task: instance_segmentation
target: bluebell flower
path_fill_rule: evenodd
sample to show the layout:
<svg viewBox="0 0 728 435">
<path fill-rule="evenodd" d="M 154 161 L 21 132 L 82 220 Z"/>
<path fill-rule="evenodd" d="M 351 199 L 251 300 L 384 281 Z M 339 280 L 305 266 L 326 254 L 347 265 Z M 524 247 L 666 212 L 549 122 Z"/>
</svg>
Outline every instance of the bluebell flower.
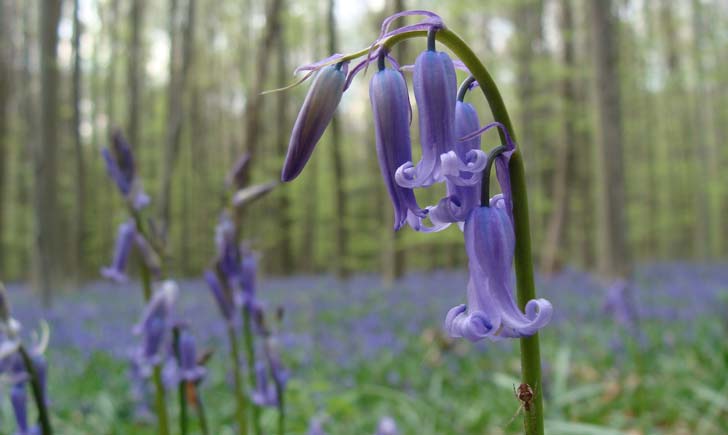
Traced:
<svg viewBox="0 0 728 435">
<path fill-rule="evenodd" d="M 444 327 L 452 337 L 462 337 L 472 341 L 477 341 L 487 337 L 492 340 L 527 336 L 533 335 L 548 323 L 552 314 L 552 304 L 544 299 L 533 299 L 526 304 L 525 314 L 519 309 L 514 299 L 514 278 L 512 267 L 515 248 L 515 237 L 513 229 L 512 219 L 506 208 L 501 194 L 491 199 L 490 206 L 476 207 L 465 222 L 464 233 L 466 249 L 469 260 L 469 281 L 467 287 L 467 304 L 454 307 L 447 314 Z"/>
<path fill-rule="evenodd" d="M 276 385 L 273 383 L 268 382 L 268 370 L 265 363 L 258 361 L 255 366 L 256 382 L 255 389 L 252 391 L 251 396 L 252 401 L 259 406 L 266 407 L 276 407 L 280 404 L 279 400 Z"/>
<path fill-rule="evenodd" d="M 160 283 L 144 310 L 140 322 L 134 327 L 133 332 L 138 335 L 142 335 L 143 343 L 138 352 L 137 356 L 141 369 L 146 376 L 151 372 L 151 367 L 161 364 L 165 359 L 169 343 L 172 324 L 172 309 L 178 293 L 177 284 L 173 281 L 169 280 Z"/>
<path fill-rule="evenodd" d="M 397 435 L 399 434 L 395 420 L 389 416 L 385 416 L 379 421 L 377 429 L 375 435 Z"/>
<path fill-rule="evenodd" d="M 381 173 L 391 200 L 394 211 L 394 230 L 399 230 L 406 222 L 408 214 L 412 213 L 420 217 L 424 217 L 425 213 L 419 206 L 412 189 L 398 185 L 395 180 L 395 173 L 398 167 L 412 160 L 409 126 L 410 112 L 409 96 L 406 83 L 401 73 L 387 67 L 377 72 L 371 79 L 369 92 L 373 114 L 376 140 L 376 149 Z"/>
<path fill-rule="evenodd" d="M 347 63 L 328 66 L 320 69 L 314 82 L 310 88 L 298 115 L 292 131 L 288 149 L 281 175 L 281 180 L 285 182 L 291 181 L 300 174 L 311 155 L 317 143 L 331 121 L 343 94 L 347 73 Z"/>
<path fill-rule="evenodd" d="M 133 219 L 121 224 L 118 229 L 114 251 L 114 255 L 111 266 L 101 268 L 101 275 L 110 280 L 122 283 L 127 281 L 126 268 L 129 256 L 135 240 L 136 231 L 136 227 Z"/>
<path fill-rule="evenodd" d="M 326 435 L 326 433 L 323 428 L 323 423 L 322 419 L 318 418 L 313 418 L 310 420 L 309 427 L 307 433 L 307 435 Z"/>
<path fill-rule="evenodd" d="M 29 427 L 27 413 L 27 400 L 26 381 L 21 382 L 17 382 L 11 387 L 10 398 L 16 422 L 16 430 L 15 435 L 39 435 L 42 433 L 40 427 L 37 426 Z"/>
<path fill-rule="evenodd" d="M 215 231 L 215 240 L 217 251 L 216 267 L 228 284 L 232 287 L 237 287 L 240 283 L 242 272 L 242 268 L 240 248 L 237 242 L 237 234 L 234 223 L 228 213 L 224 211 L 221 215 Z"/>
<path fill-rule="evenodd" d="M 223 316 L 228 322 L 232 322 L 236 313 L 234 299 L 229 287 L 221 284 L 216 273 L 208 270 L 204 275 L 205 280 L 213 295 L 220 311 Z"/>
<path fill-rule="evenodd" d="M 182 380 L 194 383 L 200 382 L 206 373 L 206 369 L 198 364 L 197 359 L 196 347 L 194 338 L 187 328 L 181 328 L 180 331 L 178 341 L 179 367 L 179 375 Z"/>
<path fill-rule="evenodd" d="M 150 201 L 148 196 L 144 192 L 139 181 L 136 176 L 136 169 L 132 150 L 130 145 L 123 136 L 120 131 L 116 130 L 112 136 L 112 144 L 111 149 L 107 148 L 102 149 L 102 155 L 105 161 L 108 174 L 116 184 L 122 194 L 133 208 L 138 210 L 148 205 Z"/>
</svg>

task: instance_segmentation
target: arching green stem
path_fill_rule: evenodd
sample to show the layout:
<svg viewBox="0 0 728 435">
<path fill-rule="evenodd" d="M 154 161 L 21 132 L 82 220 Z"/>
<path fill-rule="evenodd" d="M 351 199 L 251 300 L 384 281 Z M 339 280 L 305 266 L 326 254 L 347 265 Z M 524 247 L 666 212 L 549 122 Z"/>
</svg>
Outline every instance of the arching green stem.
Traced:
<svg viewBox="0 0 728 435">
<path fill-rule="evenodd" d="M 517 299 L 519 307 L 523 310 L 528 301 L 535 298 L 535 288 L 530 234 L 528 204 L 524 166 L 520 149 L 518 147 L 510 158 L 509 169 L 513 202 L 514 231 L 516 236 L 515 257 L 514 261 L 517 281 Z M 477 81 L 488 103 L 495 121 L 500 122 L 507 129 L 513 141 L 517 143 L 516 135 L 503 99 L 491 75 L 468 45 L 455 33 L 446 28 L 438 30 L 436 36 L 437 40 L 449 48 L 468 68 Z M 544 435 L 540 353 L 538 334 L 520 339 L 522 372 L 522 382 L 529 385 L 535 393 L 528 411 L 524 411 L 525 435 Z M 399 34 L 382 41 L 381 45 L 391 47 L 401 41 L 416 37 L 426 37 L 427 31 L 415 31 Z M 499 128 L 499 133 L 502 145 L 508 145 L 504 133 Z"/>
</svg>

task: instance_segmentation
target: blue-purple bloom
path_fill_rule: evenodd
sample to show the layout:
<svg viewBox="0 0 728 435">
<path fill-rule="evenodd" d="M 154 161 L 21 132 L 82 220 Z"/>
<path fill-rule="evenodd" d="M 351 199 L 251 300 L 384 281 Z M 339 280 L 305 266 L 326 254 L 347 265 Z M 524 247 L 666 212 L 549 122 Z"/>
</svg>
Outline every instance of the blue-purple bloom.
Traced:
<svg viewBox="0 0 728 435">
<path fill-rule="evenodd" d="M 255 365 L 256 383 L 255 389 L 254 389 L 251 394 L 252 401 L 259 406 L 277 407 L 280 403 L 277 392 L 276 385 L 268 382 L 268 370 L 265 363 L 259 360 Z"/>
<path fill-rule="evenodd" d="M 172 325 L 172 309 L 178 293 L 177 283 L 169 280 L 161 283 L 154 293 L 151 299 L 145 308 L 140 322 L 133 329 L 134 333 L 143 337 L 143 343 L 137 355 L 140 364 L 140 368 L 145 375 L 149 375 L 151 367 L 161 364 L 166 356 L 166 351 L 169 347 L 170 332 Z"/>
<path fill-rule="evenodd" d="M 310 89 L 300 110 L 292 131 L 287 154 L 281 174 L 281 180 L 285 182 L 291 181 L 300 174 L 311 155 L 317 143 L 332 119 L 343 94 L 347 73 L 347 63 L 323 67 L 319 70 L 316 78 Z"/>
<path fill-rule="evenodd" d="M 516 305 L 513 292 L 514 282 L 512 268 L 515 246 L 515 238 L 512 221 L 500 194 L 491 199 L 490 207 L 485 206 L 474 209 L 465 223 L 464 233 L 466 249 L 469 259 L 469 281 L 467 287 L 467 304 L 454 307 L 447 314 L 444 327 L 452 337 L 462 337 L 472 341 L 477 341 L 487 337 L 493 340 L 533 335 L 550 321 L 552 310 L 551 303 L 544 299 L 533 299 L 526 304 L 525 315 Z"/>
<path fill-rule="evenodd" d="M 208 270 L 204 275 L 205 280 L 213 295 L 220 311 L 222 315 L 228 322 L 232 322 L 236 313 L 234 299 L 229 287 L 221 284 L 216 273 Z"/>
<path fill-rule="evenodd" d="M 27 406 L 27 400 L 26 381 L 21 382 L 17 382 L 11 387 L 10 398 L 16 422 L 16 430 L 15 435 L 41 435 L 41 430 L 38 426 L 28 427 Z"/>
<path fill-rule="evenodd" d="M 379 420 L 377 430 L 375 435 L 397 435 L 399 434 L 395 420 L 392 417 L 386 416 Z"/>
<path fill-rule="evenodd" d="M 130 145 L 123 136 L 120 131 L 115 131 L 112 136 L 112 144 L 111 149 L 107 148 L 102 149 L 102 155 L 105 161 L 108 174 L 116 184 L 122 194 L 127 200 L 133 208 L 138 210 L 148 205 L 150 201 L 148 196 L 144 192 L 139 182 L 136 177 L 136 171 L 132 149 Z"/>
<path fill-rule="evenodd" d="M 318 418 L 312 418 L 310 421 L 308 430 L 307 435 L 326 435 L 326 433 L 323 428 L 323 423 L 322 419 Z"/>
<path fill-rule="evenodd" d="M 197 358 L 196 347 L 194 338 L 187 328 L 181 328 L 180 331 L 178 341 L 179 367 L 179 375 L 182 380 L 195 383 L 200 382 L 206 373 L 206 369 L 197 363 Z"/>
<path fill-rule="evenodd" d="M 133 219 L 123 223 L 119 226 L 114 251 L 114 255 L 111 266 L 101 268 L 101 275 L 106 278 L 121 283 L 125 282 L 129 279 L 126 275 L 126 267 L 131 250 L 135 241 L 136 227 Z"/>
<path fill-rule="evenodd" d="M 398 185 L 395 180 L 395 173 L 398 167 L 407 162 L 411 161 L 411 145 L 409 127 L 410 110 L 409 97 L 406 83 L 402 74 L 390 68 L 385 68 L 377 72 L 371 79 L 369 91 L 373 114 L 376 140 L 376 148 L 381 173 L 388 191 L 394 211 L 394 230 L 399 230 L 405 223 L 410 212 L 420 217 L 424 217 L 425 213 L 418 205 L 412 189 Z"/>
</svg>

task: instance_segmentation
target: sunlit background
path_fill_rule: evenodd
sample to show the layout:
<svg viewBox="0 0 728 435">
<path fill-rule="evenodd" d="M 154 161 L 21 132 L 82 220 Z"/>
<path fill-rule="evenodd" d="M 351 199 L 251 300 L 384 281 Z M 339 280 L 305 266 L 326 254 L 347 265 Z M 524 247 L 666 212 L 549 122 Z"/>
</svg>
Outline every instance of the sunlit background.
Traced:
<svg viewBox="0 0 728 435">
<path fill-rule="evenodd" d="M 253 183 L 278 181 L 291 129 L 309 82 L 284 92 L 262 93 L 293 83 L 296 66 L 366 47 L 377 37 L 382 19 L 400 9 L 427 9 L 437 12 L 474 50 L 493 75 L 509 107 L 527 171 L 533 254 L 539 293 L 556 307 L 553 323 L 542 332 L 546 416 L 550 434 L 728 434 L 728 321 L 728 238 L 726 234 L 728 138 L 728 4 L 723 0 L 611 0 L 612 15 L 594 13 L 594 0 L 349 1 L 339 0 L 132 0 L 1 1 L 0 166 L 0 280 L 8 284 L 10 304 L 29 337 L 44 317 L 52 328 L 48 353 L 51 407 L 59 434 L 156 433 L 143 400 L 128 391 L 127 358 L 137 339 L 130 332 L 142 309 L 135 258 L 130 263 L 130 282 L 119 286 L 102 281 L 98 271 L 111 261 L 118 227 L 128 212 L 107 174 L 100 152 L 118 127 L 133 145 L 139 176 L 153 203 L 144 216 L 166 228 L 167 275 L 180 281 L 179 317 L 189 320 L 203 347 L 215 349 L 208 378 L 202 385 L 214 434 L 233 434 L 233 404 L 227 388 L 227 347 L 213 298 L 200 278 L 215 257 L 214 231 L 228 194 L 225 179 L 236 158 L 250 151 Z M 244 211 L 243 238 L 259 255 L 259 294 L 268 308 L 285 307 L 280 333 L 282 355 L 291 372 L 287 404 L 290 434 L 305 434 L 311 417 L 321 419 L 328 434 L 373 434 L 381 417 L 392 416 L 403 434 L 500 434 L 520 431 L 519 404 L 512 391 L 520 382 L 517 342 L 471 344 L 446 338 L 440 327 L 448 309 L 465 301 L 467 261 L 462 234 L 456 225 L 436 235 L 392 230 L 393 212 L 378 168 L 368 90 L 373 68 L 357 77 L 338 108 L 338 136 L 327 131 L 299 179 L 279 186 Z M 397 46 L 393 54 L 406 66 L 425 48 L 424 40 L 414 39 Z M 492 120 L 482 94 L 476 89 L 467 97 L 478 109 L 482 124 Z M 13 433 L 11 408 L 6 399 L 0 409 L 0 433 Z M 436 204 L 445 187 L 416 193 L 421 204 Z M 417 108 L 413 107 L 412 135 L 418 159 Z M 482 141 L 487 150 L 498 144 L 496 133 L 487 133 Z M 274 412 L 266 409 L 263 423 L 273 434 Z"/>
</svg>

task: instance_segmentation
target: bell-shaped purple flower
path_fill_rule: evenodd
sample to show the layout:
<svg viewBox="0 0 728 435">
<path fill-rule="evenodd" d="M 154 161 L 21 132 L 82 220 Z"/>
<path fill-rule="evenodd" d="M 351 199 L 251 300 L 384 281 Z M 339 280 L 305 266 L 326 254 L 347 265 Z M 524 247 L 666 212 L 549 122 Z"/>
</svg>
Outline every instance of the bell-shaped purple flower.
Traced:
<svg viewBox="0 0 728 435">
<path fill-rule="evenodd" d="M 396 180 L 402 187 L 426 187 L 442 180 L 440 172 L 440 156 L 450 150 L 455 144 L 455 108 L 457 93 L 457 84 L 455 70 L 451 59 L 446 53 L 426 50 L 417 57 L 414 68 L 413 85 L 419 116 L 419 126 L 422 149 L 422 158 L 415 167 L 412 162 L 407 162 L 399 168 L 396 174 Z"/>
<path fill-rule="evenodd" d="M 395 421 L 392 417 L 386 416 L 381 418 L 378 424 L 377 431 L 374 435 L 397 435 L 399 434 L 397 426 Z"/>
<path fill-rule="evenodd" d="M 235 305 L 233 297 L 228 286 L 223 286 L 215 273 L 209 270 L 204 273 L 205 280 L 213 295 L 220 311 L 224 318 L 229 322 L 233 321 L 235 313 Z"/>
<path fill-rule="evenodd" d="M 242 259 L 240 263 L 240 267 L 241 271 L 240 276 L 240 285 L 242 293 L 242 303 L 246 310 L 250 310 L 255 303 L 257 276 L 257 257 L 255 253 L 245 248 L 241 255 Z"/>
<path fill-rule="evenodd" d="M 430 210 L 429 217 L 434 224 L 445 223 L 464 222 L 472 210 L 480 204 L 480 189 L 482 177 L 480 173 L 461 172 L 460 180 L 470 181 L 474 184 L 456 183 L 449 176 L 446 180 L 447 194 L 435 207 Z M 476 110 L 471 104 L 457 101 L 455 112 L 455 130 L 457 139 L 463 137 L 478 130 L 480 126 Z M 481 149 L 481 141 L 479 136 L 475 136 L 467 140 L 457 140 L 454 149 L 448 153 L 454 156 L 458 161 L 468 161 L 472 156 L 472 151 Z"/>
<path fill-rule="evenodd" d="M 206 369 L 198 364 L 197 361 L 196 347 L 194 338 L 187 328 L 181 328 L 180 331 L 178 341 L 179 367 L 180 372 L 179 375 L 181 379 L 190 382 L 196 383 L 200 381 L 206 373 Z"/>
<path fill-rule="evenodd" d="M 141 320 L 134 328 L 133 332 L 138 335 L 142 335 L 143 343 L 136 356 L 145 375 L 149 373 L 152 366 L 159 365 L 164 361 L 169 344 L 172 321 L 172 309 L 178 293 L 177 283 L 168 280 L 161 283 L 144 310 Z"/>
<path fill-rule="evenodd" d="M 279 403 L 278 393 L 275 384 L 268 381 L 268 370 L 265 363 L 258 361 L 255 366 L 256 382 L 255 388 L 251 394 L 252 401 L 259 406 L 277 407 Z"/>
<path fill-rule="evenodd" d="M 121 283 L 128 281 L 125 271 L 129 256 L 135 240 L 136 228 L 134 221 L 130 220 L 121 224 L 118 230 L 113 259 L 111 265 L 101 269 L 101 275 L 106 278 Z"/>
<path fill-rule="evenodd" d="M 410 107 L 407 86 L 402 74 L 390 68 L 385 68 L 377 72 L 371 79 L 369 91 L 373 114 L 376 140 L 376 149 L 381 173 L 388 191 L 394 211 L 394 230 L 399 230 L 406 222 L 409 211 L 421 217 L 425 215 L 424 211 L 420 209 L 412 189 L 398 185 L 395 180 L 396 169 L 412 159 L 409 127 Z"/>
<path fill-rule="evenodd" d="M 215 241 L 217 249 L 217 257 L 216 266 L 221 274 L 231 287 L 239 286 L 242 273 L 241 255 L 239 246 L 237 242 L 237 236 L 234 224 L 228 213 L 224 212 L 220 217 L 215 234 Z"/>
<path fill-rule="evenodd" d="M 314 82 L 309 90 L 295 123 L 292 131 L 287 154 L 281 174 L 281 180 L 285 182 L 291 181 L 299 175 L 312 154 L 315 146 L 329 124 L 342 97 L 347 74 L 347 64 L 337 64 L 320 69 Z"/>
<path fill-rule="evenodd" d="M 494 339 L 520 337 L 533 335 L 548 323 L 552 314 L 552 304 L 544 299 L 535 299 L 528 302 L 524 314 L 516 304 L 513 293 L 514 279 L 512 268 L 515 246 L 515 238 L 512 221 L 499 194 L 491 200 L 491 207 L 476 207 L 465 222 L 464 234 L 466 249 L 469 259 L 469 271 L 470 275 L 467 290 L 467 304 L 454 307 L 447 314 L 444 327 L 452 337 L 463 337 L 473 342 L 486 338 Z"/>
<path fill-rule="evenodd" d="M 140 184 L 136 178 L 136 170 L 132 150 L 130 145 L 123 136 L 120 131 L 116 130 L 112 136 L 112 144 L 111 149 L 106 148 L 102 149 L 102 155 L 105 161 L 108 174 L 116 184 L 123 196 L 129 201 L 133 208 L 138 210 L 149 204 L 149 198 L 143 191 Z"/>
<path fill-rule="evenodd" d="M 26 382 L 16 382 L 11 388 L 10 395 L 10 399 L 14 414 L 16 423 L 16 430 L 15 435 L 41 435 L 41 430 L 38 426 L 30 427 L 28 426 L 27 405 L 27 397 Z"/>
</svg>

